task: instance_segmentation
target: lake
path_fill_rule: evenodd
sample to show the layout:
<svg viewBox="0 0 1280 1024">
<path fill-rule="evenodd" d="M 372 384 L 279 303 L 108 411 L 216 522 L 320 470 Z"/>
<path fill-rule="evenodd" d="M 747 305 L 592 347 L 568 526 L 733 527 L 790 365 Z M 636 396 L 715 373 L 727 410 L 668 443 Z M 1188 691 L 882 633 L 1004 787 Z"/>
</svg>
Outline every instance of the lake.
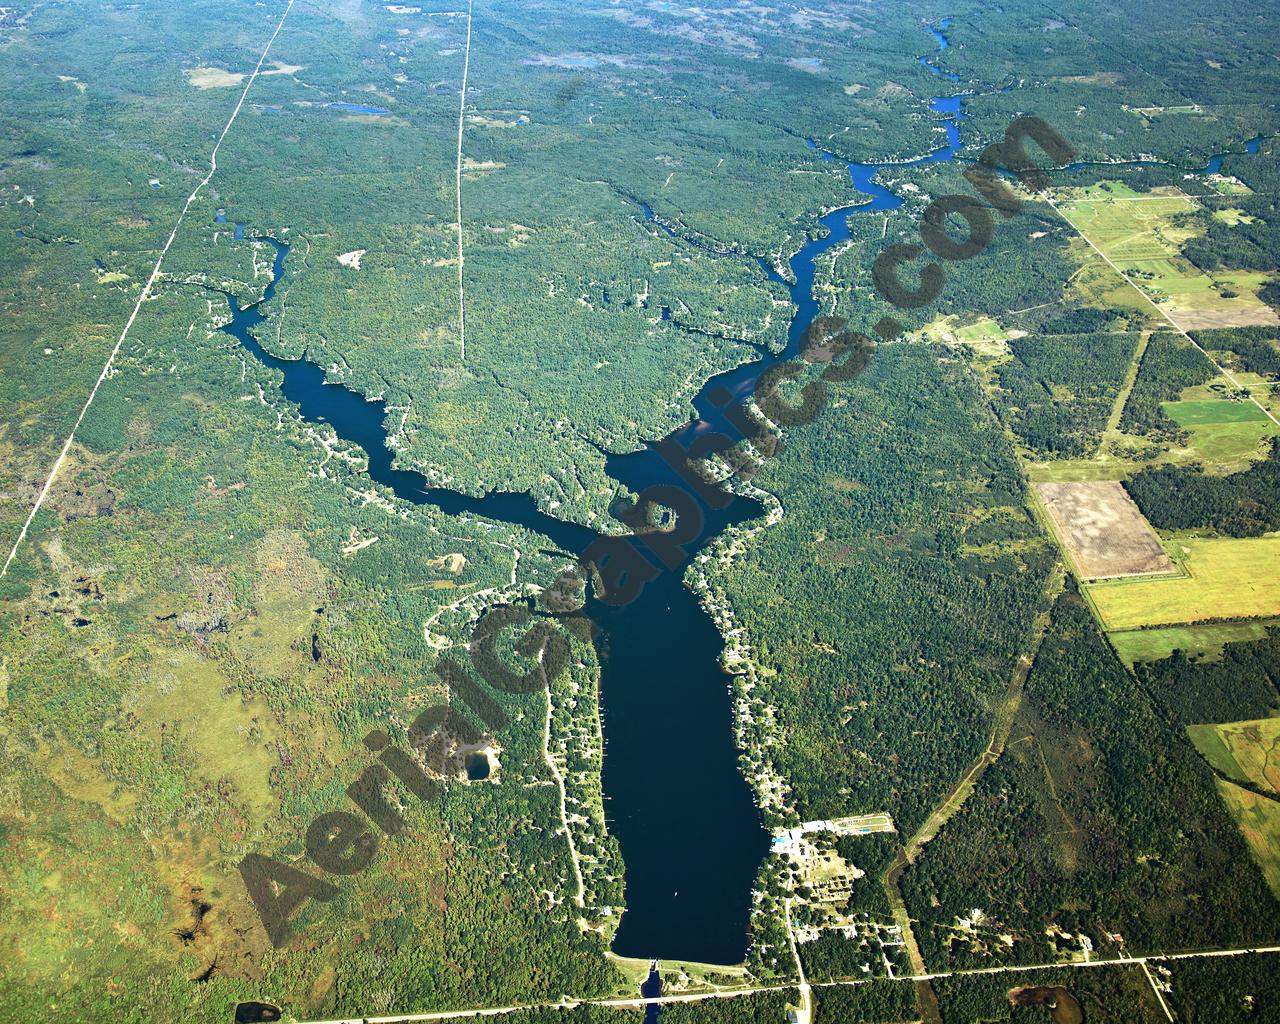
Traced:
<svg viewBox="0 0 1280 1024">
<path fill-rule="evenodd" d="M 627 907 L 612 945 L 618 955 L 724 964 L 741 963 L 747 952 L 752 887 L 770 843 L 752 792 L 741 772 L 733 729 L 731 680 L 720 668 L 723 640 L 682 577 L 688 562 L 728 527 L 761 516 L 763 509 L 753 500 L 736 498 L 720 511 L 701 505 L 706 525 L 681 565 L 656 577 L 632 603 L 616 608 L 592 597 L 585 611 L 600 626 L 601 710 L 605 746 L 603 785 L 608 827 L 618 839 L 624 860 Z M 543 534 L 567 554 L 579 555 L 598 536 L 593 530 L 546 515 L 528 494 L 496 491 L 477 498 L 433 486 L 418 472 L 394 468 L 387 438 L 385 404 L 325 380 L 324 370 L 308 361 L 279 359 L 264 350 L 251 333 L 265 318 L 258 307 L 272 299 L 290 249 L 286 244 L 267 238 L 276 248 L 272 281 L 260 303 L 242 308 L 228 295 L 233 322 L 222 328 L 262 362 L 283 373 L 282 391 L 309 423 L 328 423 L 341 438 L 362 448 L 368 456 L 368 475 L 407 502 L 513 523 Z M 821 310 L 812 293 L 817 257 L 850 237 L 849 216 L 897 208 L 903 201 L 876 179 L 886 165 L 847 164 L 852 184 L 868 198 L 821 217 L 825 237 L 807 241 L 789 263 L 796 283 L 788 285 L 764 260 L 756 260 L 763 274 L 787 287 L 797 310 L 785 349 L 710 378 L 693 401 L 697 417 L 668 436 L 684 448 L 696 434 L 712 429 L 740 438 L 726 413 L 750 396 L 761 374 L 776 363 L 797 357 L 805 331 Z M 607 474 L 636 493 L 653 484 L 680 484 L 677 476 L 651 442 L 637 452 L 607 456 Z M 959 146 L 960 96 L 933 100 L 948 143 L 901 167 L 952 158 Z M 643 217 L 682 242 L 698 245 L 655 217 L 642 202 Z M 755 259 L 735 253 L 720 258 Z"/>
</svg>

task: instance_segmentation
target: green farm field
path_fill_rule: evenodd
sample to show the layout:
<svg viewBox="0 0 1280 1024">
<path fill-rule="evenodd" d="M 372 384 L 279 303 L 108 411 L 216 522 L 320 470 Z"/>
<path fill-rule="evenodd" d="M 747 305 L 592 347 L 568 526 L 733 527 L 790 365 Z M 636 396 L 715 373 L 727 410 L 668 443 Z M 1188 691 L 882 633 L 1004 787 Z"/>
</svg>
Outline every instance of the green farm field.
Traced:
<svg viewBox="0 0 1280 1024">
<path fill-rule="evenodd" d="M 1231 778 L 1241 782 L 1249 782 L 1280 795 L 1280 717 L 1256 720 L 1221 724 L 1193 725 L 1188 727 L 1188 733 L 1194 745 L 1212 766 Z"/>
<path fill-rule="evenodd" d="M 1189 434 L 1189 444 L 1182 450 L 1171 449 L 1168 457 L 1157 461 L 1195 461 L 1220 472 L 1234 472 L 1244 469 L 1265 454 L 1267 439 L 1280 434 L 1280 427 L 1252 402 L 1217 399 L 1185 400 L 1162 404 L 1163 412 Z"/>
<path fill-rule="evenodd" d="M 1208 424 L 1238 423 L 1245 422 L 1267 422 L 1265 415 L 1258 407 L 1247 401 L 1209 400 L 1182 401 L 1163 404 L 1164 411 L 1181 426 L 1187 428 Z"/>
<path fill-rule="evenodd" d="M 1152 662 L 1167 658 L 1176 650 L 1211 661 L 1220 659 L 1224 644 L 1263 639 L 1277 623 L 1260 622 L 1218 623 L 1116 631 L 1109 634 L 1109 638 L 1119 657 L 1130 666 L 1137 662 Z"/>
<path fill-rule="evenodd" d="M 1218 785 L 1219 791 L 1240 828 L 1250 851 L 1273 893 L 1280 895 L 1280 803 L 1220 779 Z"/>
</svg>

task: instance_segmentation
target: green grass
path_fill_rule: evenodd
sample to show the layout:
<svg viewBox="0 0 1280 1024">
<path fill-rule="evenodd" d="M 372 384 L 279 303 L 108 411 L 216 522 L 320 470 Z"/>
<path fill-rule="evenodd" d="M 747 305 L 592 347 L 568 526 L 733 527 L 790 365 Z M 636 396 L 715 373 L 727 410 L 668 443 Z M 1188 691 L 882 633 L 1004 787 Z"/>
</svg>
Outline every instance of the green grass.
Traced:
<svg viewBox="0 0 1280 1024">
<path fill-rule="evenodd" d="M 1219 791 L 1240 828 L 1251 854 L 1261 870 L 1271 890 L 1280 898 L 1280 803 L 1225 781 L 1218 780 Z"/>
<path fill-rule="evenodd" d="M 1000 341 L 1007 340 L 1008 335 L 995 321 L 989 318 L 982 318 L 975 323 L 954 329 L 958 339 L 967 342 L 990 341 L 995 340 Z"/>
<path fill-rule="evenodd" d="M 1191 460 L 1203 463 L 1212 471 L 1231 472 L 1242 470 L 1265 454 L 1267 439 L 1280 433 L 1280 429 L 1253 402 L 1228 400 L 1224 398 L 1210 398 L 1163 403 L 1163 412 L 1190 434 L 1190 442 L 1186 450 Z"/>
<path fill-rule="evenodd" d="M 1244 781 L 1244 776 L 1217 726 L 1213 725 L 1199 724 L 1186 727 L 1188 736 L 1197 750 L 1209 764 L 1223 774 L 1238 781 Z"/>
<path fill-rule="evenodd" d="M 1131 198 L 1136 197 L 1140 194 L 1123 182 L 1113 181 L 1095 183 L 1082 190 L 1084 196 L 1091 200 L 1104 201 L 1108 198 Z"/>
<path fill-rule="evenodd" d="M 1218 220 L 1233 226 L 1241 223 L 1250 224 L 1255 223 L 1257 218 L 1247 214 L 1242 210 L 1238 208 L 1228 208 L 1217 210 L 1213 212 L 1213 217 Z"/>
<path fill-rule="evenodd" d="M 1119 631 L 1111 633 L 1109 637 L 1120 658 L 1130 666 L 1137 662 L 1157 661 L 1169 657 L 1176 649 L 1211 661 L 1220 658 L 1225 644 L 1266 638 L 1273 623 L 1261 622 L 1221 623 Z"/>
<path fill-rule="evenodd" d="M 1060 460 L 1044 463 L 1029 463 L 1026 467 L 1029 480 L 1034 483 L 1091 482 L 1123 479 L 1140 469 L 1144 464 L 1126 459 L 1121 459 L 1104 453 L 1092 459 Z"/>
<path fill-rule="evenodd" d="M 1245 422 L 1210 424 L 1190 428 L 1191 443 L 1188 449 L 1192 461 L 1200 462 L 1219 472 L 1230 472 L 1242 470 L 1265 455 L 1264 440 L 1280 433 L 1280 427 L 1265 419 Z"/>
<path fill-rule="evenodd" d="M 1246 185 L 1240 182 L 1227 180 L 1217 180 L 1212 183 L 1214 188 L 1219 194 L 1226 195 L 1245 195 L 1252 194 L 1252 190 Z"/>
<path fill-rule="evenodd" d="M 1280 717 L 1221 724 L 1191 725 L 1187 730 L 1192 742 L 1209 763 L 1223 774 L 1238 781 L 1250 783 L 1280 795 Z"/>
<path fill-rule="evenodd" d="M 1212 399 L 1201 401 L 1183 401 L 1163 403 L 1162 408 L 1168 416 L 1185 428 L 1198 425 L 1246 422 L 1268 422 L 1264 413 L 1253 403 L 1246 401 L 1234 401 L 1227 399 Z"/>
</svg>

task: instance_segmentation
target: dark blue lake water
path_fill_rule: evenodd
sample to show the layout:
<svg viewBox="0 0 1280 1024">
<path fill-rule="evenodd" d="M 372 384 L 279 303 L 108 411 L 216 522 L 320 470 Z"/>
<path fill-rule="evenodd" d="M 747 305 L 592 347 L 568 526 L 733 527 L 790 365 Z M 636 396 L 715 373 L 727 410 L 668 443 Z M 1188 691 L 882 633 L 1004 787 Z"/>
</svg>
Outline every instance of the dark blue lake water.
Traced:
<svg viewBox="0 0 1280 1024">
<path fill-rule="evenodd" d="M 729 526 L 761 515 L 757 502 L 738 497 L 721 510 L 701 505 L 705 525 L 681 566 L 661 573 L 632 603 L 616 608 L 593 598 L 585 610 L 602 629 L 597 642 L 602 662 L 602 717 L 606 747 L 603 770 L 606 815 L 624 857 L 627 907 L 613 945 L 620 955 L 728 964 L 741 962 L 747 950 L 751 890 L 769 842 L 750 788 L 739 770 L 733 730 L 730 679 L 719 668 L 723 639 L 681 578 L 689 560 Z M 543 534 L 567 554 L 578 555 L 598 536 L 593 530 L 543 514 L 529 495 L 496 491 L 477 498 L 432 486 L 417 472 L 394 468 L 387 438 L 385 405 L 326 380 L 322 368 L 305 360 L 282 360 L 265 351 L 251 333 L 265 319 L 258 303 L 242 309 L 228 296 L 233 321 L 223 329 L 256 357 L 283 375 L 282 391 L 308 422 L 328 422 L 340 437 L 363 448 L 368 457 L 368 475 L 406 501 L 518 524 Z M 882 166 L 849 164 L 851 182 L 867 199 L 821 217 L 824 236 L 807 242 L 789 262 L 796 283 L 786 285 L 797 310 L 785 349 L 710 379 L 693 401 L 698 418 L 669 435 L 683 448 L 699 433 L 714 429 L 741 438 L 726 412 L 751 394 L 761 373 L 776 362 L 797 357 L 805 330 L 821 310 L 812 293 L 816 258 L 850 237 L 848 217 L 896 208 L 903 201 L 875 179 Z M 607 456 L 608 475 L 636 493 L 655 483 L 681 484 L 676 473 L 650 444 L 638 452 Z M 946 132 L 947 144 L 904 166 L 950 159 L 959 147 L 957 123 L 963 116 L 960 96 L 932 101 Z M 289 246 L 275 241 L 274 276 L 262 302 L 269 302 L 284 272 Z M 759 261 L 764 274 L 785 284 L 772 268 Z M 662 228 L 691 245 L 673 226 Z"/>
</svg>

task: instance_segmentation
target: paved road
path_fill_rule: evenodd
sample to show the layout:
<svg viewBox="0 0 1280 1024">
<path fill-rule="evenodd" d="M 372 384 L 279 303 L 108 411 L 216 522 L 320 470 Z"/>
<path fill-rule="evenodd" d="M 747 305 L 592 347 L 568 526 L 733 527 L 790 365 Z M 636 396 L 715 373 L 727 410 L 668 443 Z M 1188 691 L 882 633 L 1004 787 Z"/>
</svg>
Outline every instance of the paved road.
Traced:
<svg viewBox="0 0 1280 1024">
<path fill-rule="evenodd" d="M 641 998 L 566 1000 L 558 1002 L 387 1016 L 347 1018 L 302 1022 L 302 1024 L 407 1024 L 411 1022 L 499 1016 L 525 1009 L 570 1009 L 582 1005 L 625 1008 L 642 1008 L 647 1005 L 705 1001 L 796 989 L 797 984 L 784 984 L 748 986 L 709 992 Z M 1280 954 L 1280 945 L 1167 953 L 1093 960 L 1086 962 L 1062 962 L 1000 966 L 902 976 L 894 980 L 916 982 L 955 977 L 1034 972 L 1049 970 L 1092 969 L 1113 966 L 1134 966 L 1144 968 L 1149 964 L 1203 958 L 1232 957 L 1255 954 Z M 805 984 L 805 988 L 844 987 L 885 980 L 862 978 Z"/>
</svg>

